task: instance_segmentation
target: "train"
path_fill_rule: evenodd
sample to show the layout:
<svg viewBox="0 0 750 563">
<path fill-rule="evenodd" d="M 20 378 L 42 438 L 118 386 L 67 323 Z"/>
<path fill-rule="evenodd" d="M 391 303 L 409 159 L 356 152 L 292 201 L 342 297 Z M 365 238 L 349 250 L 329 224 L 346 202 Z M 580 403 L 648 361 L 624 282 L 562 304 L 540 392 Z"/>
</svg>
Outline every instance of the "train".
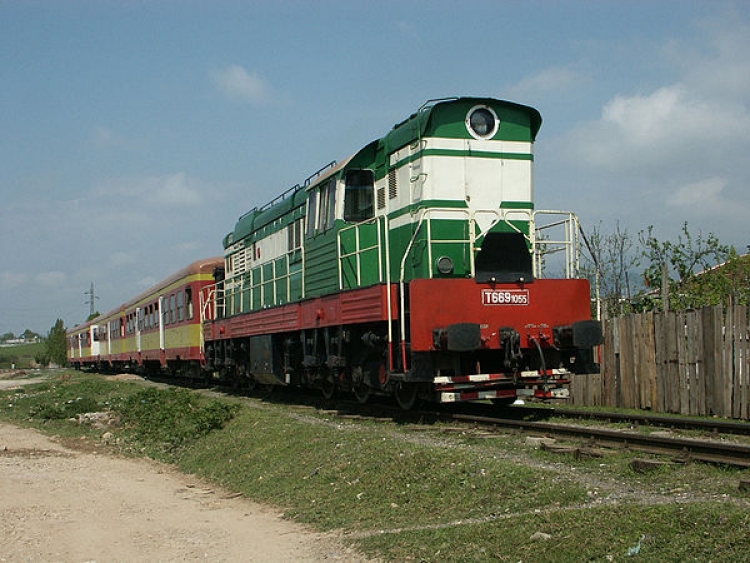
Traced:
<svg viewBox="0 0 750 563">
<path fill-rule="evenodd" d="M 589 281 L 579 274 L 580 225 L 574 212 L 537 210 L 534 203 L 533 147 L 543 119 L 536 108 L 486 97 L 454 97 L 428 101 L 385 134 L 339 162 L 331 162 L 269 202 L 243 214 L 222 241 L 223 257 L 196 262 L 123 306 L 69 331 L 69 360 L 74 366 L 140 370 L 229 382 L 236 386 L 275 385 L 318 388 L 326 398 L 348 391 L 364 404 L 373 395 L 391 396 L 406 410 L 422 400 L 444 403 L 484 400 L 506 405 L 525 395 L 543 399 L 566 397 L 571 375 L 598 372 L 595 350 L 602 341 L 601 323 L 592 317 Z"/>
</svg>

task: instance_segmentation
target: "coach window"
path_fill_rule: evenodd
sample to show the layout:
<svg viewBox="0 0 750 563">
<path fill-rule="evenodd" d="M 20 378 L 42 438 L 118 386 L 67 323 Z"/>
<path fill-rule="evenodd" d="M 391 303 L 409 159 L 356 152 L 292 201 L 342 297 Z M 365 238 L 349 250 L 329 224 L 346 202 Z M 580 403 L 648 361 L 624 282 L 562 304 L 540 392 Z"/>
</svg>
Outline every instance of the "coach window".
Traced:
<svg viewBox="0 0 750 563">
<path fill-rule="evenodd" d="M 186 307 L 187 315 L 187 320 L 192 320 L 194 316 L 193 306 L 192 293 L 192 288 L 188 287 L 185 290 Z"/>
<path fill-rule="evenodd" d="M 175 323 L 176 321 L 176 297 L 174 294 L 170 295 L 170 323 Z"/>
<path fill-rule="evenodd" d="M 318 190 L 314 190 L 309 192 L 307 213 L 306 218 L 307 223 L 306 228 L 306 236 L 309 238 L 315 235 L 318 203 Z"/>
<path fill-rule="evenodd" d="M 346 174 L 346 184 L 344 198 L 344 220 L 348 222 L 359 222 L 371 219 L 374 215 L 374 176 L 372 170 L 349 170 Z"/>
<path fill-rule="evenodd" d="M 321 208 L 320 212 L 319 231 L 325 231 L 333 227 L 335 218 L 336 184 L 336 180 L 332 178 L 328 183 L 320 188 Z"/>
<path fill-rule="evenodd" d="M 300 248 L 302 244 L 301 238 L 302 234 L 302 221 L 303 220 L 299 219 L 288 226 L 288 251 L 292 252 Z"/>
<path fill-rule="evenodd" d="M 185 295 L 181 290 L 177 295 L 177 302 L 178 322 L 181 322 L 185 320 L 185 312 L 184 307 Z"/>
</svg>

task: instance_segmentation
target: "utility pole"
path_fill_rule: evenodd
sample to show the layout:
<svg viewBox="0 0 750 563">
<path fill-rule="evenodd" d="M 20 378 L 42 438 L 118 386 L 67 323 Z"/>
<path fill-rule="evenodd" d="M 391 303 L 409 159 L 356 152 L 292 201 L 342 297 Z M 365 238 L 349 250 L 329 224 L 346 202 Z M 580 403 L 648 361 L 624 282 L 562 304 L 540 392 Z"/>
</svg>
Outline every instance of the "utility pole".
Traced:
<svg viewBox="0 0 750 563">
<path fill-rule="evenodd" d="M 94 316 L 95 308 L 95 300 L 100 298 L 95 295 L 94 284 L 95 283 L 91 282 L 90 290 L 84 293 L 84 295 L 88 295 L 89 299 L 85 302 L 90 305 L 90 312 L 89 319 Z"/>
</svg>

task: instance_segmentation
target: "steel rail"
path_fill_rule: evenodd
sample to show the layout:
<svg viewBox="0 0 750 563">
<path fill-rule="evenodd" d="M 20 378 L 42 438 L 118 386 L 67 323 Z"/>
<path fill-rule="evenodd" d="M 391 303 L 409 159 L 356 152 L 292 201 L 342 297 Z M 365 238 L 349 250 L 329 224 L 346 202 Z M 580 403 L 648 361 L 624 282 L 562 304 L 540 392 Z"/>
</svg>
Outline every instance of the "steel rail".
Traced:
<svg viewBox="0 0 750 563">
<path fill-rule="evenodd" d="M 542 416 L 546 418 L 556 416 L 568 418 L 580 418 L 594 420 L 614 422 L 632 422 L 649 426 L 656 426 L 670 428 L 701 430 L 720 433 L 743 435 L 750 435 L 750 423 L 723 419 L 697 418 L 680 418 L 673 416 L 646 413 L 596 412 L 574 409 L 537 408 L 527 406 L 511 408 L 535 416 Z"/>
<path fill-rule="evenodd" d="M 618 445 L 647 452 L 680 454 L 684 458 L 714 463 L 750 468 L 750 445 L 683 438 L 648 435 L 612 430 L 538 422 L 505 419 L 456 413 L 450 416 L 455 420 L 542 433 L 560 436 L 586 438 L 602 443 Z"/>
</svg>

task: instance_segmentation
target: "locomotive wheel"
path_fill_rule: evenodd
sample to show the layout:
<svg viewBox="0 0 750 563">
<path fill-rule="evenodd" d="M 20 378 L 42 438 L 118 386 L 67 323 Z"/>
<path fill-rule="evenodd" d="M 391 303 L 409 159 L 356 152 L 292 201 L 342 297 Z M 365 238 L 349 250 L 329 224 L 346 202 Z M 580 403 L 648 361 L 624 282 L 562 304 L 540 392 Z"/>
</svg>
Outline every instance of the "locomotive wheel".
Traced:
<svg viewBox="0 0 750 563">
<path fill-rule="evenodd" d="M 353 386 L 353 392 L 357 400 L 360 404 L 364 404 L 368 401 L 371 394 L 371 388 L 363 383 L 358 383 Z"/>
<path fill-rule="evenodd" d="M 397 403 L 402 410 L 411 410 L 416 405 L 419 394 L 419 385 L 411 383 L 402 383 L 395 389 L 395 396 Z"/>
<path fill-rule="evenodd" d="M 256 389 L 257 383 L 256 379 L 251 375 L 247 375 L 245 378 L 245 385 L 247 390 L 249 391 L 253 391 Z"/>
<path fill-rule="evenodd" d="M 320 387 L 322 392 L 323 397 L 327 400 L 333 399 L 336 394 L 337 387 L 336 382 L 332 377 L 328 376 L 323 378 L 320 383 Z"/>
</svg>

